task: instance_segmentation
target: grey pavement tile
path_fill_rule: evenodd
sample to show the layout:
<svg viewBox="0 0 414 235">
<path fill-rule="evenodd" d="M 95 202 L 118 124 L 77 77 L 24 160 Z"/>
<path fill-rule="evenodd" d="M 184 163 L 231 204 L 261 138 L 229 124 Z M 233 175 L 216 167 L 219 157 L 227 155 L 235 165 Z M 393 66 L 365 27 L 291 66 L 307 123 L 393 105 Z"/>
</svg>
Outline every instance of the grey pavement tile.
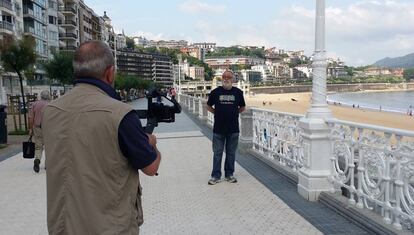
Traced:
<svg viewBox="0 0 414 235">
<path fill-rule="evenodd" d="M 292 209 L 301 215 L 325 234 L 346 234 L 350 231 L 356 231 L 361 234 L 367 234 L 369 233 L 351 221 L 337 214 L 329 208 L 317 202 L 309 202 L 302 198 L 297 192 L 297 188 L 296 184 L 263 162 L 248 154 L 244 154 L 239 152 L 235 160 L 252 175 L 266 187 L 281 199 Z M 195 121 L 200 127 L 203 133 L 211 139 L 211 130 L 201 123 L 196 120 Z"/>
</svg>

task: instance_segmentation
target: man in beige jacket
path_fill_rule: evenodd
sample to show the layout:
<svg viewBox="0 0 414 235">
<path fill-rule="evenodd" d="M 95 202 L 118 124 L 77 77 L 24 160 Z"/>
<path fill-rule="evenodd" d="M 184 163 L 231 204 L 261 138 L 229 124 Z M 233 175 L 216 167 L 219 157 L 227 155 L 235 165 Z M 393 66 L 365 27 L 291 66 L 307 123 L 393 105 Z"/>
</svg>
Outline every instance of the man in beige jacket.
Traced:
<svg viewBox="0 0 414 235">
<path fill-rule="evenodd" d="M 145 134 L 142 127 L 137 114 L 129 105 L 122 102 L 113 88 L 115 71 L 114 58 L 110 49 L 105 43 L 98 41 L 90 41 L 80 45 L 75 53 L 73 62 L 75 78 L 75 87 L 69 92 L 56 101 L 50 103 L 45 109 L 43 115 L 42 129 L 44 138 L 47 169 L 47 218 L 49 234 L 139 234 L 139 227 L 143 222 L 141 199 L 142 192 L 139 180 L 138 169 L 151 177 L 157 173 L 161 157 L 157 149 L 155 136 Z"/>
</svg>

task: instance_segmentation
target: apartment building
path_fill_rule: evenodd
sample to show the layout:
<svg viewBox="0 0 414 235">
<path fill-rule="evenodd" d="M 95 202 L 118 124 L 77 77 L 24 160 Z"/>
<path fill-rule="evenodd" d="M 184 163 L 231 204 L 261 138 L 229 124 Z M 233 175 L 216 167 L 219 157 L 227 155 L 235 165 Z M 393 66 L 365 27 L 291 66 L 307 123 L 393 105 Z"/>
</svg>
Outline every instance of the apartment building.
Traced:
<svg viewBox="0 0 414 235">
<path fill-rule="evenodd" d="M 203 49 L 205 53 L 215 51 L 216 49 L 216 43 L 213 43 L 204 42 L 200 43 L 195 43 L 191 44 L 191 47 L 200 48 L 198 49 Z"/>
<path fill-rule="evenodd" d="M 251 67 L 251 70 L 260 72 L 261 73 L 262 81 L 273 81 L 275 80 L 275 76 L 272 73 L 269 66 L 262 64 L 260 65 L 256 65 Z"/>
<path fill-rule="evenodd" d="M 203 61 L 205 60 L 205 49 L 191 46 L 192 47 L 186 47 L 180 48 L 180 51 L 183 53 L 187 54 L 200 60 Z"/>
<path fill-rule="evenodd" d="M 10 40 L 14 37 L 20 38 L 23 33 L 23 6 L 22 0 L 0 0 L 0 44 L 5 40 Z M 3 72 L 0 76 L 1 76 L 0 83 L 0 104 L 7 104 L 7 98 L 6 94 L 11 90 L 5 90 L 10 88 L 10 81 L 14 81 L 11 79 L 18 76 L 12 73 Z M 1 64 L 0 67 L 1 70 Z"/>
<path fill-rule="evenodd" d="M 204 81 L 205 77 L 204 71 L 205 73 L 204 67 L 198 66 L 192 66 L 190 67 L 189 68 L 189 77 L 193 78 L 194 79 Z"/>
<path fill-rule="evenodd" d="M 172 62 L 169 56 L 165 55 L 157 54 L 151 54 L 153 58 L 153 81 L 158 84 L 164 87 L 172 87 L 173 85 L 173 77 Z"/>
<path fill-rule="evenodd" d="M 130 50 L 118 50 L 117 53 L 117 68 L 118 72 L 123 73 L 129 75 L 133 75 L 143 79 L 152 80 L 153 76 L 153 70 L 152 66 L 153 60 L 152 56 L 150 54 L 142 53 Z"/>
<path fill-rule="evenodd" d="M 116 44 L 115 39 L 116 41 L 116 35 L 114 29 L 112 25 L 112 21 L 111 20 L 108 16 L 105 10 L 104 12 L 104 16 L 101 17 L 103 21 L 103 24 L 101 28 L 102 29 L 101 33 L 102 37 L 101 40 L 105 42 L 109 45 L 112 50 L 115 50 L 116 48 Z"/>
<path fill-rule="evenodd" d="M 65 51 L 74 51 L 78 47 L 80 43 L 79 32 L 79 0 L 63 0 L 63 4 L 59 7 L 59 11 L 63 14 L 63 17 L 61 18 L 59 23 L 61 27 L 59 34 L 60 46 L 60 50 Z"/>
<path fill-rule="evenodd" d="M 262 81 L 262 73 L 260 71 L 250 70 L 242 70 L 240 71 L 241 77 L 241 79 L 246 82 L 257 82 Z"/>
<path fill-rule="evenodd" d="M 119 72 L 124 73 L 128 75 L 133 75 L 143 79 L 150 80 L 154 81 L 156 83 L 166 87 L 171 87 L 173 83 L 173 68 L 171 58 L 165 55 L 157 54 L 142 53 L 132 50 L 123 49 L 117 51 L 117 67 Z"/>
<path fill-rule="evenodd" d="M 117 34 L 116 37 L 116 48 L 119 49 L 123 49 L 127 47 L 126 41 L 126 37 L 124 33 L 120 33 L 122 34 Z"/>
<path fill-rule="evenodd" d="M 20 38 L 23 32 L 23 21 L 22 0 L 14 0 L 16 1 L 8 0 L 1 0 L 0 3 L 0 40 L 16 36 Z"/>
<path fill-rule="evenodd" d="M 48 59 L 51 59 L 53 57 L 53 53 L 55 53 L 60 50 L 59 49 L 60 46 L 59 41 L 59 18 L 61 19 L 63 18 L 63 14 L 59 11 L 59 5 L 63 5 L 63 0 L 48 0 L 48 6 L 46 11 L 47 23 L 48 23 L 47 28 L 47 37 L 48 55 Z"/>
<path fill-rule="evenodd" d="M 184 40 L 164 40 L 156 41 L 152 40 L 150 41 L 149 41 L 147 46 L 153 46 L 159 48 L 166 48 L 175 49 L 179 49 L 183 47 L 187 47 L 188 46 L 188 42 Z"/>
<path fill-rule="evenodd" d="M 148 41 L 145 37 L 141 36 L 138 36 L 140 37 L 133 37 L 133 39 L 135 43 L 135 45 L 145 47 L 149 44 L 149 39 Z"/>
<path fill-rule="evenodd" d="M 92 39 L 95 40 L 102 40 L 102 27 L 104 24 L 104 22 L 102 18 L 94 12 L 92 12 Z"/>
<path fill-rule="evenodd" d="M 312 67 L 308 65 L 298 65 L 293 68 L 291 68 L 291 79 L 299 80 L 304 79 L 311 78 L 312 74 Z"/>
<path fill-rule="evenodd" d="M 86 5 L 83 1 L 79 1 L 79 29 L 79 43 L 82 43 L 88 41 L 93 40 L 93 21 L 92 23 L 93 13 L 94 13 L 92 9 Z"/>
<path fill-rule="evenodd" d="M 24 30 L 24 34 L 34 36 L 36 44 L 35 49 L 36 53 L 38 56 L 39 60 L 46 60 L 48 57 L 47 29 L 48 24 L 48 20 L 46 14 L 47 4 L 45 0 L 37 0 L 33 1 L 29 0 L 23 0 L 23 12 Z"/>
<path fill-rule="evenodd" d="M 233 65 L 249 65 L 251 66 L 264 64 L 265 60 L 261 58 L 246 56 L 224 56 L 222 57 L 207 57 L 204 62 L 208 64 L 213 70 L 220 69 L 227 69 L 231 67 Z"/>
</svg>

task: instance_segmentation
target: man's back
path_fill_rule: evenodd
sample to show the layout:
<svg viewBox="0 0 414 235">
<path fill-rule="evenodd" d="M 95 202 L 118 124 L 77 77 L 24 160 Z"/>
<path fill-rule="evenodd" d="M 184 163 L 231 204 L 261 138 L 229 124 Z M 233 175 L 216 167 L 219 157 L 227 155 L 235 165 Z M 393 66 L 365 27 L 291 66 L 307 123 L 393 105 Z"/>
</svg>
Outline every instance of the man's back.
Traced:
<svg viewBox="0 0 414 235">
<path fill-rule="evenodd" d="M 46 100 L 40 99 L 42 100 L 35 101 L 32 105 L 29 111 L 29 118 L 33 118 L 33 126 L 38 127 L 41 125 L 42 118 L 42 114 L 44 109 L 48 103 L 48 101 Z"/>
<path fill-rule="evenodd" d="M 45 108 L 42 127 L 45 143 L 47 158 L 47 182 L 48 224 L 49 234 L 103 234 L 127 234 L 138 233 L 138 223 L 137 218 L 142 219 L 138 214 L 142 212 L 135 209 L 139 185 L 138 172 L 132 169 L 120 151 L 118 139 L 118 126 L 125 114 L 131 111 L 130 106 L 111 98 L 98 88 L 92 85 L 84 84 L 79 84 L 70 92 L 58 100 L 51 103 Z"/>
</svg>

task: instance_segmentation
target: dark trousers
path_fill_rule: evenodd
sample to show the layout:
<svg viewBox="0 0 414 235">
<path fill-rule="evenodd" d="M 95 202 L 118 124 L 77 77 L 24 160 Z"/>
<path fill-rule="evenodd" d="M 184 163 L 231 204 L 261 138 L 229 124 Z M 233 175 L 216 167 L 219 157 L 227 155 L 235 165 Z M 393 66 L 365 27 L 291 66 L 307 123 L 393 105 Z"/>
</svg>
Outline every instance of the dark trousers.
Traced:
<svg viewBox="0 0 414 235">
<path fill-rule="evenodd" d="M 211 176 L 214 178 L 221 179 L 221 165 L 224 148 L 225 146 L 226 151 L 226 155 L 225 162 L 224 166 L 225 176 L 226 177 L 232 176 L 234 172 L 235 158 L 235 154 L 237 149 L 238 143 L 239 133 L 235 133 L 227 134 L 226 135 L 214 133 L 213 136 L 213 168 Z"/>
</svg>

